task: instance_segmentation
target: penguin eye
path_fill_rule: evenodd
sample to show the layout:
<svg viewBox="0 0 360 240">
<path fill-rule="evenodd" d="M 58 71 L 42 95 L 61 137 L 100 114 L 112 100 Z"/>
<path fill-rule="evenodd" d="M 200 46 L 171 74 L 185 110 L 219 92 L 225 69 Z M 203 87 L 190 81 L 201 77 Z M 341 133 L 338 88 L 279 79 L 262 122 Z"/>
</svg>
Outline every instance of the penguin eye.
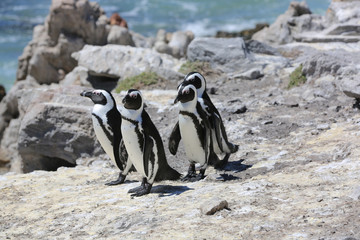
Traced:
<svg viewBox="0 0 360 240">
<path fill-rule="evenodd" d="M 130 97 L 136 99 L 137 98 L 137 94 L 131 94 Z"/>
</svg>

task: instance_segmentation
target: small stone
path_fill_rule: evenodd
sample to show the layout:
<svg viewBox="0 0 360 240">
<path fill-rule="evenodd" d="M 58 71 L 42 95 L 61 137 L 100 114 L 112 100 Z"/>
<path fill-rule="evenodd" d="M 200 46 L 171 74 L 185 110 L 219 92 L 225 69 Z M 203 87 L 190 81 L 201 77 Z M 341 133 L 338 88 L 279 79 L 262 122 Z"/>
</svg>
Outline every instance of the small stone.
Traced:
<svg viewBox="0 0 360 240">
<path fill-rule="evenodd" d="M 351 191 L 350 197 L 355 200 L 360 200 L 360 187 L 355 188 L 352 192 Z"/>
<path fill-rule="evenodd" d="M 317 130 L 323 131 L 324 130 L 329 130 L 330 128 L 329 124 L 325 124 L 327 123 L 323 124 L 319 124 L 317 127 Z"/>
<path fill-rule="evenodd" d="M 245 106 L 246 105 L 242 106 L 233 113 L 235 114 L 241 114 L 246 112 L 247 111 L 247 107 Z"/>
<path fill-rule="evenodd" d="M 273 124 L 273 121 L 272 120 L 268 120 L 266 121 L 265 121 L 261 124 L 266 125 Z"/>
<path fill-rule="evenodd" d="M 211 95 L 215 95 L 217 90 L 217 89 L 213 87 L 211 88 L 210 89 L 210 93 Z"/>
<path fill-rule="evenodd" d="M 312 130 L 311 133 L 311 135 L 318 135 L 319 133 L 319 131 L 317 130 Z"/>
<path fill-rule="evenodd" d="M 226 200 L 222 200 L 218 198 L 214 198 L 205 202 L 200 208 L 202 213 L 206 215 L 212 215 L 219 211 L 220 211 L 224 209 L 230 210 L 228 207 L 228 203 Z"/>
</svg>

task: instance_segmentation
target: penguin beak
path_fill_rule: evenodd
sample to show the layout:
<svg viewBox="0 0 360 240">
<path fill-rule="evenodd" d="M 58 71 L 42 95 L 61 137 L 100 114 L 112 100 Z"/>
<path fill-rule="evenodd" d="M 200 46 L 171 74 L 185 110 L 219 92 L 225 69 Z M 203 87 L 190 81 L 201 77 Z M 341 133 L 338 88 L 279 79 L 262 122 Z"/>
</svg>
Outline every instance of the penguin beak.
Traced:
<svg viewBox="0 0 360 240">
<path fill-rule="evenodd" d="M 92 94 L 92 91 L 88 91 L 84 90 L 81 94 L 80 92 L 80 96 L 87 97 L 91 98 Z"/>
<path fill-rule="evenodd" d="M 177 96 L 174 101 L 174 105 L 175 104 L 183 98 L 183 96 L 182 91 L 179 91 Z"/>
</svg>

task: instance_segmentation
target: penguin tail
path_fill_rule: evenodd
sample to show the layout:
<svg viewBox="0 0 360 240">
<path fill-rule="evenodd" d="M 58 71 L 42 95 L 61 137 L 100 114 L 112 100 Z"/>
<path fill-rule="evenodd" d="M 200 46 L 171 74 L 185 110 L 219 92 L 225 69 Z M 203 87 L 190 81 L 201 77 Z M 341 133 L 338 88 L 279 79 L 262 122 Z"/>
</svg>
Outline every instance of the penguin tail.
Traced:
<svg viewBox="0 0 360 240">
<path fill-rule="evenodd" d="M 228 162 L 229 156 L 230 158 L 230 153 L 227 153 L 223 159 L 218 161 L 214 164 L 214 168 L 217 169 L 224 169 Z"/>
<path fill-rule="evenodd" d="M 238 151 L 239 147 L 239 146 L 235 144 L 229 143 L 228 145 L 231 153 L 234 153 Z"/>
<path fill-rule="evenodd" d="M 180 179 L 181 175 L 180 173 L 168 165 L 166 165 L 166 166 L 160 169 L 159 170 L 157 175 L 155 179 L 156 181 L 169 180 L 176 180 Z"/>
</svg>

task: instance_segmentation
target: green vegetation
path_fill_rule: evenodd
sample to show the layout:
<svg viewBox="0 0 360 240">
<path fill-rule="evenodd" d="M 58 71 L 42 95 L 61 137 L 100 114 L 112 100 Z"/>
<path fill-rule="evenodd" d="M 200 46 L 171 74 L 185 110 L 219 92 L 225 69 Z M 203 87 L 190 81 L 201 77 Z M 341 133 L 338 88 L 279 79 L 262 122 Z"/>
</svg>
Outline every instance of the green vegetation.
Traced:
<svg viewBox="0 0 360 240">
<path fill-rule="evenodd" d="M 188 61 L 182 65 L 179 70 L 180 73 L 187 74 L 190 72 L 198 72 L 203 73 L 209 71 L 209 69 L 211 69 L 210 63 L 206 62 L 198 61 L 190 62 L 192 61 Z"/>
<path fill-rule="evenodd" d="M 132 88 L 135 89 L 140 89 L 145 86 L 150 86 L 148 85 L 156 84 L 160 79 L 160 78 L 156 73 L 152 72 L 144 72 L 140 74 L 132 77 L 129 77 L 121 81 L 119 81 L 117 86 L 115 90 L 116 93 L 119 93 L 121 91 L 125 90 L 125 91 Z"/>
<path fill-rule="evenodd" d="M 290 80 L 288 85 L 288 89 L 289 89 L 295 86 L 299 86 L 303 84 L 307 81 L 306 76 L 303 74 L 302 69 L 302 65 L 301 65 L 295 69 L 290 75 Z"/>
</svg>

